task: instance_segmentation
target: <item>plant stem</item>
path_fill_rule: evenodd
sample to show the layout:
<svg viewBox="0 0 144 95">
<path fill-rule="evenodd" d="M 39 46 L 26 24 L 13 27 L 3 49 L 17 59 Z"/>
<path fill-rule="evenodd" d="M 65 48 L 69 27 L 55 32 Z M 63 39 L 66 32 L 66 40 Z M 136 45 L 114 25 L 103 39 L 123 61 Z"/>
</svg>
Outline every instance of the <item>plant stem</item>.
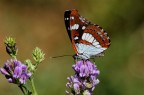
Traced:
<svg viewBox="0 0 144 95">
<path fill-rule="evenodd" d="M 32 78 L 30 78 L 31 85 L 32 89 L 32 95 L 38 95 L 36 91 L 34 83 L 34 79 Z"/>
<path fill-rule="evenodd" d="M 20 88 L 24 95 L 26 95 L 24 90 L 23 89 L 22 85 L 17 86 Z"/>
</svg>

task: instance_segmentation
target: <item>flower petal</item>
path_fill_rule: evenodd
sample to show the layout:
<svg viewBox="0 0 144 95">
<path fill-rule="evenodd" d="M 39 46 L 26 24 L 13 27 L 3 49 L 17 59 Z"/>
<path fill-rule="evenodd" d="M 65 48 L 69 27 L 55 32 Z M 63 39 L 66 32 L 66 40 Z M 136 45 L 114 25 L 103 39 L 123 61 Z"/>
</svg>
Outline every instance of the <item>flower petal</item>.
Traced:
<svg viewBox="0 0 144 95">
<path fill-rule="evenodd" d="M 80 94 L 80 88 L 78 84 L 74 84 L 73 86 L 76 93 L 76 94 Z"/>
<path fill-rule="evenodd" d="M 25 84 L 26 82 L 27 77 L 26 76 L 24 73 L 23 76 L 22 74 L 19 80 L 21 84 Z"/>
<path fill-rule="evenodd" d="M 15 78 L 19 78 L 21 76 L 22 72 L 22 68 L 17 66 L 14 70 L 13 77 Z"/>
<path fill-rule="evenodd" d="M 13 82 L 12 78 L 9 78 L 8 81 L 9 83 L 13 83 Z"/>
<path fill-rule="evenodd" d="M 5 75 L 10 75 L 4 68 L 0 68 L 1 73 Z"/>
</svg>

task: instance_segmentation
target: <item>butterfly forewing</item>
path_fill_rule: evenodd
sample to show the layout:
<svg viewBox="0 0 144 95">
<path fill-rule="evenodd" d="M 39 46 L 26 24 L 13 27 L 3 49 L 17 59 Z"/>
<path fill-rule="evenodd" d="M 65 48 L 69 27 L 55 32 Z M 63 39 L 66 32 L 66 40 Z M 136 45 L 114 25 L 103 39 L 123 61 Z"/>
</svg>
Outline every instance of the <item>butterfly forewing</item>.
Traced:
<svg viewBox="0 0 144 95">
<path fill-rule="evenodd" d="M 65 23 L 68 34 L 71 41 L 74 39 L 74 41 L 76 41 L 80 39 L 82 35 L 84 30 L 88 25 L 90 22 L 88 21 L 83 17 L 79 15 L 77 10 L 73 9 L 75 10 L 69 10 L 65 11 L 64 17 L 65 19 Z"/>
<path fill-rule="evenodd" d="M 78 43 L 82 36 L 84 30 L 88 25 L 90 22 L 88 21 L 83 17 L 79 15 L 77 10 L 73 9 L 75 10 L 69 10 L 65 11 L 64 17 L 65 21 L 66 28 L 70 39 L 72 43 L 72 45 L 76 53 L 78 53 L 78 51 L 75 44 Z"/>
<path fill-rule="evenodd" d="M 71 36 L 70 25 L 70 17 L 71 11 L 67 10 L 68 11 L 65 11 L 64 15 L 65 25 L 69 36 L 70 40 L 72 40 Z"/>
</svg>

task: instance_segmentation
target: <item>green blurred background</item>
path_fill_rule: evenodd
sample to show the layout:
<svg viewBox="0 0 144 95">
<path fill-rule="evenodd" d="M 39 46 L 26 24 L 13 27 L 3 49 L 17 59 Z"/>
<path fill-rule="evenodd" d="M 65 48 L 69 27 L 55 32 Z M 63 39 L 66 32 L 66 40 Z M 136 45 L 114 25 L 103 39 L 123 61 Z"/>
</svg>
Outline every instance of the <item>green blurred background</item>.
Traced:
<svg viewBox="0 0 144 95">
<path fill-rule="evenodd" d="M 0 3 L 0 67 L 2 67 L 5 61 L 10 58 L 5 52 L 5 48 L 3 42 L 6 36 L 11 36 L 16 38 L 18 49 L 19 47 L 18 58 L 23 61 L 28 58 L 31 58 L 31 53 L 33 49 L 37 46 L 43 50 L 46 53 L 45 60 L 42 64 L 39 65 L 37 72 L 35 75 L 35 84 L 39 95 L 65 95 L 65 85 L 67 81 L 67 77 L 74 74 L 74 73 L 71 67 L 74 62 L 72 57 L 53 58 L 53 59 L 48 57 L 69 54 L 74 54 L 74 52 L 67 34 L 64 23 L 64 11 L 70 9 L 75 9 L 79 10 L 79 13 L 93 23 L 95 23 L 103 27 L 108 33 L 111 39 L 111 46 L 106 52 L 104 57 L 96 58 L 95 60 L 99 70 L 101 71 L 101 74 L 99 75 L 100 83 L 96 88 L 93 95 L 144 95 L 144 37 L 144 0 L 1 0 Z M 5 78 L 1 73 L 0 75 L 0 95 L 22 95 L 22 94 L 16 85 L 9 84 Z"/>
</svg>

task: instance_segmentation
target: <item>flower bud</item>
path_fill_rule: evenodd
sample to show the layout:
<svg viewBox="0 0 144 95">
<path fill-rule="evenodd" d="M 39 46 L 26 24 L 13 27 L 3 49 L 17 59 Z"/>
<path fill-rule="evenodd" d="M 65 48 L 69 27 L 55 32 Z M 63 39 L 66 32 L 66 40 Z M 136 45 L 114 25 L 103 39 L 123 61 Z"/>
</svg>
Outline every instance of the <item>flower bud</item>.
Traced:
<svg viewBox="0 0 144 95">
<path fill-rule="evenodd" d="M 16 43 L 14 38 L 10 37 L 6 38 L 6 40 L 4 41 L 5 47 L 6 45 L 6 50 L 9 55 L 14 58 L 16 57 L 18 50 L 16 46 Z"/>
<path fill-rule="evenodd" d="M 45 54 L 44 54 L 40 48 L 37 47 L 33 50 L 32 54 L 33 58 L 37 63 L 37 64 L 41 63 L 44 59 Z"/>
</svg>

